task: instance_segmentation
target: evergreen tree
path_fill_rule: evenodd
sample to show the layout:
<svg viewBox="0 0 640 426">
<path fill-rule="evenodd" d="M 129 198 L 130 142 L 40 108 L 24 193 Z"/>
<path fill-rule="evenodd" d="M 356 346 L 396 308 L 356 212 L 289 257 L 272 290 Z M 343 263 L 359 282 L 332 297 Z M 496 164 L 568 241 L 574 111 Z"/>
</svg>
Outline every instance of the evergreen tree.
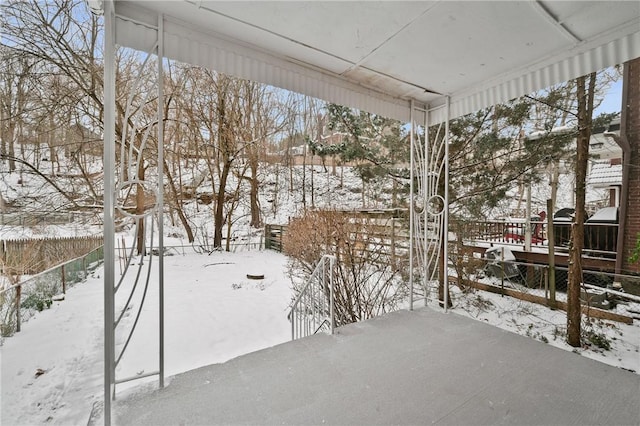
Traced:
<svg viewBox="0 0 640 426">
<path fill-rule="evenodd" d="M 393 186 L 392 193 L 392 203 L 394 207 L 398 205 L 398 196 L 401 191 L 407 192 L 405 184 L 409 177 L 408 167 L 410 150 L 407 133 L 399 121 L 386 118 L 373 114 L 334 104 L 328 104 L 328 129 L 344 134 L 344 143 L 331 148 L 327 147 L 333 153 L 338 154 L 344 163 L 353 163 L 355 169 L 362 180 L 364 196 L 366 186 L 388 178 L 392 179 Z"/>
</svg>

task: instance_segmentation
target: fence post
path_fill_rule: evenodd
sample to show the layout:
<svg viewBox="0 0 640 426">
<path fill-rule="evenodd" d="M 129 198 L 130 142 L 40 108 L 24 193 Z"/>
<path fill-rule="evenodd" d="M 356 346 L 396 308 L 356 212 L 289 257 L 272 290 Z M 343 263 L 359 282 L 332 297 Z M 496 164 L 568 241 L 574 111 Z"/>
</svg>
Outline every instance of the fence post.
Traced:
<svg viewBox="0 0 640 426">
<path fill-rule="evenodd" d="M 20 332 L 21 330 L 21 317 L 20 313 L 21 295 L 21 285 L 19 285 L 16 289 L 16 332 Z"/>
<path fill-rule="evenodd" d="M 335 324 L 335 300 L 334 302 L 335 294 L 335 289 L 334 276 L 335 264 L 336 260 L 333 256 L 330 260 L 330 331 L 332 335 L 334 334 Z"/>
<path fill-rule="evenodd" d="M 61 265 L 61 274 L 62 290 L 63 294 L 66 294 L 66 279 L 65 268 L 65 264 Z"/>
<path fill-rule="evenodd" d="M 555 268 L 555 238 L 553 226 L 553 199 L 547 199 L 547 224 L 548 256 L 549 256 L 548 260 L 549 266 L 548 270 L 549 302 L 549 307 L 552 309 L 556 309 L 556 291 Z"/>
<path fill-rule="evenodd" d="M 266 224 L 265 225 L 265 237 L 264 244 L 265 249 L 270 249 L 271 244 L 270 230 L 271 232 L 270 225 Z"/>
<path fill-rule="evenodd" d="M 545 299 L 547 302 L 547 306 L 549 302 L 549 274 L 548 267 L 547 267 L 545 268 L 544 268 L 546 272 L 544 274 L 544 283 L 545 295 Z"/>
<path fill-rule="evenodd" d="M 391 260 L 392 266 L 394 269 L 397 267 L 396 262 L 396 241 L 395 228 L 396 224 L 395 219 L 393 216 L 391 219 Z"/>
<path fill-rule="evenodd" d="M 501 250 L 501 264 L 500 262 L 501 268 L 501 297 L 504 297 L 504 261 L 505 263 L 504 254 L 504 247 L 502 247 Z"/>
</svg>

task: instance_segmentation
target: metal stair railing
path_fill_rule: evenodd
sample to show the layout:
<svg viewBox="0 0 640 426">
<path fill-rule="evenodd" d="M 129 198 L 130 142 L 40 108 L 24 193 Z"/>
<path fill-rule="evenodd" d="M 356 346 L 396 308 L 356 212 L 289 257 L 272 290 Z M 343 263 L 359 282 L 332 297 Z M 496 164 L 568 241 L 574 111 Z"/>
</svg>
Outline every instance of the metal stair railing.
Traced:
<svg viewBox="0 0 640 426">
<path fill-rule="evenodd" d="M 329 333 L 333 334 L 335 325 L 334 312 L 334 276 L 336 257 L 331 255 L 324 255 L 319 261 L 309 279 L 305 284 L 297 297 L 294 301 L 288 316 L 291 323 L 292 340 L 315 334 L 319 331 L 328 329 Z"/>
</svg>

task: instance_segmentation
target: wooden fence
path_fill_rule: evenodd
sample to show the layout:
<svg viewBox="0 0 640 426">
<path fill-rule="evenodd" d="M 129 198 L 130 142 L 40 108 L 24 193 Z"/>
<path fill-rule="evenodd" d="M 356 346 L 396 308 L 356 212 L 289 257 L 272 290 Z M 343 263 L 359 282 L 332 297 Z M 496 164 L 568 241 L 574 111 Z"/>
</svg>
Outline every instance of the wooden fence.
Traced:
<svg viewBox="0 0 640 426">
<path fill-rule="evenodd" d="M 532 221 L 529 225 L 523 220 L 518 221 L 451 221 L 453 229 L 465 240 L 490 242 L 495 243 L 524 245 L 527 226 L 531 227 L 532 246 L 548 246 L 547 235 L 547 223 L 543 221 L 537 222 Z M 616 257 L 618 225 L 605 223 L 584 223 L 584 250 L 594 255 L 599 255 Z M 554 238 L 556 247 L 568 247 L 571 237 L 571 221 L 553 221 Z"/>
<path fill-rule="evenodd" d="M 464 285 L 496 294 L 504 295 L 545 306 L 551 306 L 551 302 L 545 297 L 527 293 L 514 289 L 497 287 L 497 286 L 486 284 L 471 280 L 465 280 Z M 633 318 L 631 317 L 602 309 L 588 306 L 584 301 L 581 301 L 581 309 L 583 314 L 589 317 L 616 321 L 627 324 L 633 324 Z M 567 303 L 563 301 L 555 301 L 555 308 L 567 311 Z M 458 277 L 450 276 L 448 278 L 451 283 L 458 283 Z"/>
<path fill-rule="evenodd" d="M 13 285 L 0 290 L 0 336 L 5 337 L 21 331 L 21 324 L 33 316 L 36 311 L 40 311 L 50 306 L 55 296 L 61 294 L 65 294 L 68 287 L 84 280 L 88 272 L 93 270 L 102 263 L 104 256 L 103 245 L 79 257 L 68 261 L 34 275 Z"/>
<path fill-rule="evenodd" d="M 283 237 L 287 229 L 287 225 L 281 225 L 265 224 L 265 249 L 271 249 L 279 252 L 283 252 Z"/>
<path fill-rule="evenodd" d="M 84 237 L 72 237 L 25 239 L 0 240 L 0 272 L 13 275 L 33 275 L 66 261 L 82 256 L 103 245 L 103 236 L 86 236 Z"/>
<path fill-rule="evenodd" d="M 354 229 L 349 238 L 355 247 L 362 252 L 362 256 L 369 257 L 367 252 L 372 251 L 389 253 L 391 262 L 395 262 L 396 258 L 408 258 L 409 238 L 407 211 L 399 209 L 391 210 L 361 210 L 336 212 L 349 218 L 354 224 Z M 282 252 L 284 248 L 284 237 L 288 230 L 288 225 L 280 225 L 266 224 L 265 229 L 265 249 L 270 249 Z"/>
<path fill-rule="evenodd" d="M 22 213 L 0 213 L 0 226 L 16 226 L 29 227 L 43 225 L 66 224 L 81 221 L 86 218 L 87 214 L 85 213 L 72 212 L 64 213 L 46 213 L 37 214 L 20 212 Z"/>
</svg>

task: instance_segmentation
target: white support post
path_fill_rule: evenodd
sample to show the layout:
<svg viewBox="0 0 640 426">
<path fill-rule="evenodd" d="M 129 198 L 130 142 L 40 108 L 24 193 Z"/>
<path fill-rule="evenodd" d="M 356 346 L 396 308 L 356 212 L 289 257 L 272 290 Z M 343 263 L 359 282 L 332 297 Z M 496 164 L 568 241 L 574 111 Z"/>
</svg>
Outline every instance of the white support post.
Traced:
<svg viewBox="0 0 640 426">
<path fill-rule="evenodd" d="M 161 13 L 158 18 L 158 22 L 157 39 L 158 43 L 157 52 L 158 78 L 157 82 L 158 86 L 158 104 L 157 108 L 158 122 L 158 130 L 157 156 L 158 166 L 157 215 L 158 223 L 159 281 L 159 387 L 164 388 L 164 254 L 164 232 L 163 223 L 164 201 L 164 93 L 163 89 L 164 81 L 163 63 L 164 51 L 164 45 L 163 28 L 164 18 Z"/>
<path fill-rule="evenodd" d="M 449 220 L 449 129 L 450 107 L 450 97 L 447 95 L 446 100 L 445 143 L 444 166 L 445 170 L 444 195 L 444 222 L 443 226 L 444 252 L 444 307 L 446 313 L 448 309 L 449 282 L 448 277 L 448 269 L 449 251 L 448 242 Z"/>
<path fill-rule="evenodd" d="M 115 342 L 114 319 L 115 245 L 114 203 L 115 189 L 115 88 L 115 16 L 113 0 L 104 0 L 104 7 L 104 104 L 104 152 L 103 156 L 104 168 L 104 204 L 103 208 L 104 254 L 104 422 L 107 426 L 111 424 L 112 407 L 111 402 L 115 389 Z"/>
<path fill-rule="evenodd" d="M 429 239 L 428 234 L 428 216 L 429 212 L 427 208 L 429 202 L 429 198 L 432 194 L 432 183 L 430 177 L 431 170 L 430 163 L 429 136 L 429 111 L 427 107 L 423 112 L 424 140 L 423 167 L 422 187 L 424 196 L 423 203 L 423 211 L 424 223 L 422 239 L 423 243 L 422 273 L 424 277 L 423 281 L 424 301 L 424 306 L 428 306 L 428 299 L 430 275 L 429 258 L 428 243 Z"/>
<path fill-rule="evenodd" d="M 409 219 L 410 235 L 409 258 L 409 268 L 410 272 L 409 277 L 410 295 L 409 306 L 409 310 L 413 311 L 414 275 L 414 246 L 415 242 L 414 219 L 415 210 L 414 205 L 415 201 L 414 194 L 415 190 L 414 181 L 415 156 L 414 152 L 415 146 L 415 138 L 414 134 L 415 130 L 414 115 L 414 102 L 412 99 L 410 102 L 410 194 L 409 198 L 410 204 Z"/>
</svg>

